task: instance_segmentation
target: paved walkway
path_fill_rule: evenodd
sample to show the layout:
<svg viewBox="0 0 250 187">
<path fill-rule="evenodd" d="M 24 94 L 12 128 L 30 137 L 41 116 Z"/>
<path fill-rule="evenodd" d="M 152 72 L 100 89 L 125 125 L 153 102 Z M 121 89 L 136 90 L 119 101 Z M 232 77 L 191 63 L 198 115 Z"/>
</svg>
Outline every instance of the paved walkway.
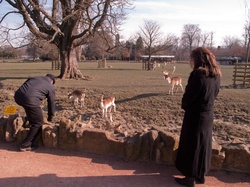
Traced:
<svg viewBox="0 0 250 187">
<path fill-rule="evenodd" d="M 13 142 L 5 142 L 1 140 L 0 143 L 0 187 L 6 187 L 70 187 L 181 187 L 173 179 L 174 176 L 180 176 L 180 174 L 174 167 L 170 166 L 136 162 L 130 161 L 125 162 L 122 158 L 110 157 L 74 151 L 54 149 L 43 147 L 41 147 L 34 152 L 17 152 L 17 143 Z M 210 172 L 206 179 L 206 184 L 202 185 L 195 185 L 198 187 L 250 187 L 250 175 L 227 172 L 220 172 Z"/>
</svg>

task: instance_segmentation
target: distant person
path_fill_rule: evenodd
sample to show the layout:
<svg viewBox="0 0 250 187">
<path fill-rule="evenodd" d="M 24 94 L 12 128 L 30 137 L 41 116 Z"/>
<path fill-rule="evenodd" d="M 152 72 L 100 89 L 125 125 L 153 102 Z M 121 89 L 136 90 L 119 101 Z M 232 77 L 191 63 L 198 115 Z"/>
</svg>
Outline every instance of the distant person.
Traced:
<svg viewBox="0 0 250 187">
<path fill-rule="evenodd" d="M 38 76 L 27 79 L 20 87 L 15 93 L 14 98 L 17 104 L 23 107 L 25 111 L 30 125 L 30 129 L 26 137 L 23 141 L 20 147 L 20 151 L 28 151 L 35 150 L 38 146 L 35 141 L 38 135 L 41 131 L 41 128 L 44 123 L 42 108 L 40 106 L 43 99 L 47 98 L 48 110 L 48 121 L 52 121 L 55 111 L 55 90 L 54 86 L 55 82 L 55 78 L 52 74 L 48 74 L 45 76 Z"/>
<path fill-rule="evenodd" d="M 175 164 L 177 169 L 186 177 L 182 178 L 175 178 L 176 182 L 183 186 L 194 187 L 196 183 L 203 184 L 205 183 L 205 176 L 210 169 L 211 156 L 212 152 L 212 134 L 214 114 L 214 103 L 220 88 L 221 72 L 214 55 L 207 49 L 202 47 L 198 47 L 191 52 L 190 59 L 191 57 L 190 63 L 192 70 L 188 79 L 188 82 L 182 100 L 181 106 L 185 112 L 180 137 L 180 141 Z"/>
</svg>

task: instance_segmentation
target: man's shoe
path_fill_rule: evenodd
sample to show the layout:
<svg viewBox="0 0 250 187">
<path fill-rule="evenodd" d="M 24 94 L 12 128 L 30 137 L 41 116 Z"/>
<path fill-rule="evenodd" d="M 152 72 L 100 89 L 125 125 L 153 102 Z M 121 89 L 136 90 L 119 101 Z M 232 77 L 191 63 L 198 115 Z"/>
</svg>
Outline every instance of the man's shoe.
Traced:
<svg viewBox="0 0 250 187">
<path fill-rule="evenodd" d="M 20 149 L 19 150 L 23 152 L 27 151 L 31 151 L 32 149 L 32 147 L 30 146 L 26 147 L 20 146 Z"/>
<path fill-rule="evenodd" d="M 175 178 L 175 180 L 178 184 L 189 187 L 195 187 L 195 182 L 194 178 L 188 177 L 184 177 L 186 178 Z"/>
<path fill-rule="evenodd" d="M 20 151 L 24 152 L 27 151 L 34 151 L 35 150 L 40 146 L 34 145 L 26 147 L 23 146 L 20 146 Z"/>
</svg>

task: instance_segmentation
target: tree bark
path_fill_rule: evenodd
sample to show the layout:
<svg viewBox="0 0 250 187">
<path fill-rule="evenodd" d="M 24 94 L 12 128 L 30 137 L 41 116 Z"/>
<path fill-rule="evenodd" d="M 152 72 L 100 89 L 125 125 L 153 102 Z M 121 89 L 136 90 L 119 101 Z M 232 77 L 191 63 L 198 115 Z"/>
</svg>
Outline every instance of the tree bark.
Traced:
<svg viewBox="0 0 250 187">
<path fill-rule="evenodd" d="M 83 77 L 83 76 L 79 68 L 77 58 L 76 52 L 76 48 L 75 48 L 68 51 L 64 51 L 60 50 L 61 66 L 61 71 L 59 77 L 59 78 L 64 79 L 82 79 Z"/>
<path fill-rule="evenodd" d="M 81 62 L 82 48 L 81 44 L 80 46 L 76 47 L 76 58 L 78 63 Z"/>
</svg>

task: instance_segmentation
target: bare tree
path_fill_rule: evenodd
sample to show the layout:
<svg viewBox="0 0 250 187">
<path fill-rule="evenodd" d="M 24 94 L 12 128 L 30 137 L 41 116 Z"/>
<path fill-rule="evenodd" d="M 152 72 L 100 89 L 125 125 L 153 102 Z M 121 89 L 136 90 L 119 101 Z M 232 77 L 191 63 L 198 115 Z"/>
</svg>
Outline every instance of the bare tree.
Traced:
<svg viewBox="0 0 250 187">
<path fill-rule="evenodd" d="M 246 55 L 245 54 L 246 63 L 250 62 L 249 61 L 250 51 L 250 22 L 248 27 L 246 24 L 245 30 L 245 34 L 246 32 L 245 37 L 245 41 Z"/>
<path fill-rule="evenodd" d="M 233 48 L 235 46 L 240 45 L 241 42 L 239 38 L 232 36 L 225 36 L 223 40 L 224 44 L 225 47 L 231 49 L 229 48 Z"/>
<path fill-rule="evenodd" d="M 215 32 L 211 31 L 210 34 L 210 43 L 209 47 L 212 48 L 214 45 L 214 36 Z"/>
<path fill-rule="evenodd" d="M 189 50 L 189 52 L 191 52 L 193 48 L 199 46 L 201 37 L 201 28 L 200 30 L 199 25 L 193 24 L 188 24 L 184 25 L 182 34 L 181 38 L 181 42 L 183 46 Z"/>
<path fill-rule="evenodd" d="M 202 33 L 200 38 L 201 42 L 201 46 L 206 47 L 208 46 L 210 42 L 209 41 L 210 37 L 209 39 L 210 33 Z"/>
<path fill-rule="evenodd" d="M 84 78 L 78 67 L 77 56 L 79 52 L 79 47 L 88 42 L 97 32 L 109 30 L 109 32 L 115 34 L 118 32 L 119 26 L 126 17 L 126 9 L 131 7 L 131 0 L 56 0 L 46 1 L 48 0 L 5 0 L 14 10 L 8 12 L 0 18 L 0 22 L 1 26 L 6 28 L 5 34 L 6 32 L 7 34 L 12 30 L 17 30 L 27 26 L 30 32 L 36 36 L 51 43 L 56 45 L 59 50 L 59 53 L 61 61 L 61 71 L 59 77 L 63 79 L 70 78 Z M 24 22 L 15 28 L 10 28 L 6 23 L 4 26 L 4 18 L 13 14 L 18 14 Z M 1 4 L 3 0 L 0 0 Z"/>
<path fill-rule="evenodd" d="M 137 58 L 142 56 L 143 50 L 144 50 L 144 46 L 142 38 L 140 36 L 136 39 L 135 44 L 133 48 L 134 54 L 134 60 L 137 61 Z"/>
<path fill-rule="evenodd" d="M 213 42 L 214 36 L 214 32 L 202 32 L 200 35 L 200 42 L 198 43 L 202 43 L 200 45 L 204 47 L 207 47 L 212 48 L 214 44 L 214 40 Z"/>
<path fill-rule="evenodd" d="M 245 56 L 246 60 L 246 63 L 248 63 L 250 56 L 249 58 L 250 54 L 250 7 L 249 9 L 250 3 L 248 6 L 247 1 L 245 1 L 245 8 L 247 13 L 247 17 L 245 27 L 245 40 L 246 56 L 245 54 L 246 58 Z"/>
<path fill-rule="evenodd" d="M 38 46 L 41 46 L 41 42 L 45 43 L 42 41 L 38 39 L 40 38 L 35 37 L 32 33 L 28 33 L 27 36 L 27 37 L 29 41 L 29 43 L 26 48 L 26 52 L 31 58 L 32 56 L 33 61 L 42 54 L 42 48 Z"/>
<path fill-rule="evenodd" d="M 147 69 L 150 70 L 150 66 L 151 56 L 159 51 L 165 50 L 166 49 L 173 45 L 173 43 L 175 39 L 174 35 L 169 34 L 166 38 L 164 36 L 162 32 L 160 31 L 161 27 L 159 23 L 155 21 L 151 20 L 145 20 L 144 23 L 144 25 L 140 27 L 140 32 L 138 33 L 141 38 L 142 38 L 145 49 L 146 49 L 149 56 L 148 60 Z"/>
<path fill-rule="evenodd" d="M 88 46 L 87 54 L 88 56 L 95 57 L 99 59 L 103 59 L 107 57 L 106 56 L 110 54 L 109 52 L 113 52 L 112 51 L 114 44 L 114 42 L 111 36 L 109 33 L 101 32 L 97 32 L 94 37 L 90 39 L 89 43 L 87 44 Z"/>
<path fill-rule="evenodd" d="M 228 36 L 224 37 L 224 45 L 223 43 L 224 51 L 225 55 L 236 56 L 243 56 L 244 52 L 243 50 L 243 46 L 242 42 L 239 38 L 231 36 Z"/>
</svg>

